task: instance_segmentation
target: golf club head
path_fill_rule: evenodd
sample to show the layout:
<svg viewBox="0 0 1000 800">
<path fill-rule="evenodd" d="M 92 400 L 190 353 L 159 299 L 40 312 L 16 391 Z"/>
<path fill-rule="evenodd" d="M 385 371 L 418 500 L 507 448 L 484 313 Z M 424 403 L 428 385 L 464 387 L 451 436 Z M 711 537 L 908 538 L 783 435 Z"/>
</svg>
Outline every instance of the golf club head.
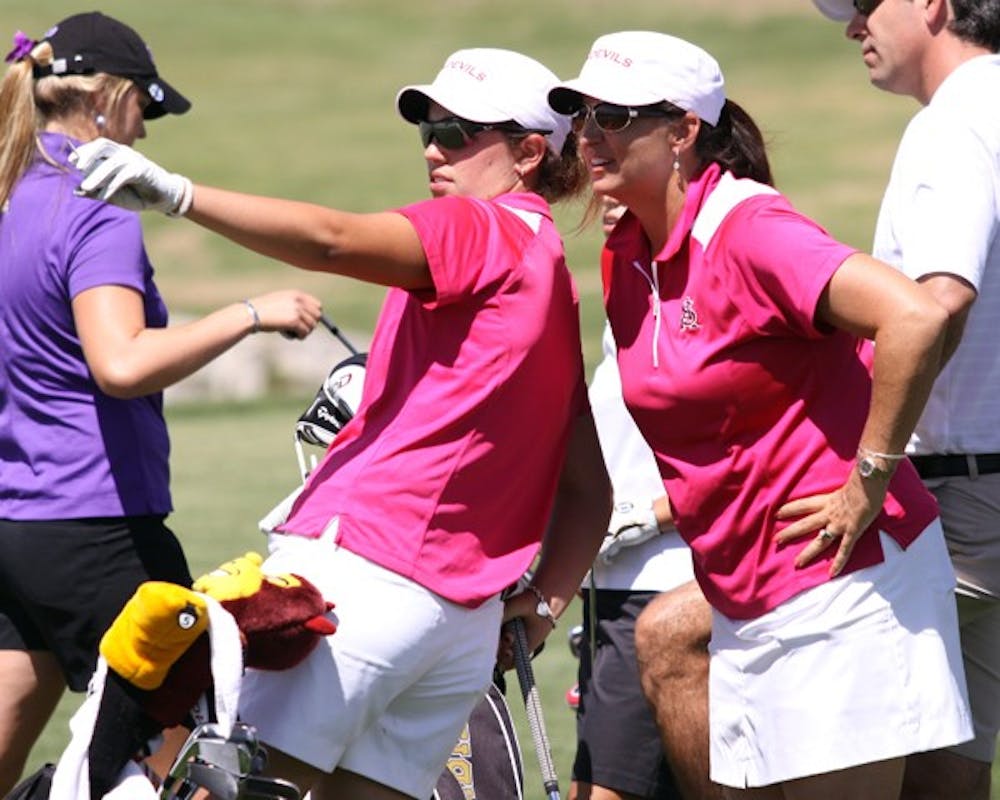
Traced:
<svg viewBox="0 0 1000 800">
<path fill-rule="evenodd" d="M 568 630 L 568 643 L 569 649 L 574 658 L 580 659 L 580 652 L 584 634 L 584 628 L 582 624 L 577 624 Z"/>
<path fill-rule="evenodd" d="M 301 797 L 298 788 L 286 781 L 263 778 L 258 775 L 266 765 L 266 752 L 260 745 L 253 728 L 243 723 L 236 723 L 229 735 L 224 735 L 218 726 L 213 724 L 201 725 L 194 729 L 181 749 L 169 772 L 160 795 L 161 800 L 191 800 L 199 789 L 207 790 L 215 800 L 240 800 L 244 798 L 267 800 L 282 798 L 297 800 Z"/>
<path fill-rule="evenodd" d="M 327 447 L 355 414 L 360 403 L 365 373 L 367 354 L 356 354 L 338 363 L 330 372 L 310 405 L 302 414 L 296 424 L 296 438 L 312 445 Z"/>
<path fill-rule="evenodd" d="M 301 800 L 301 792 L 293 783 L 275 778 L 267 778 L 259 776 L 250 776 L 243 781 L 241 793 L 238 800 Z"/>
</svg>

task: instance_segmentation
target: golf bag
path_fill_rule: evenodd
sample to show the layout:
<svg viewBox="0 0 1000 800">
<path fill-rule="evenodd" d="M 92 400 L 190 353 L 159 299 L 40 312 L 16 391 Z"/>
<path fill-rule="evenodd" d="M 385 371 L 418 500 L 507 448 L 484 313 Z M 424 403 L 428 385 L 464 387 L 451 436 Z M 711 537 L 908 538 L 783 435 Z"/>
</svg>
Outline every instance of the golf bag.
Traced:
<svg viewBox="0 0 1000 800">
<path fill-rule="evenodd" d="M 432 800 L 523 800 L 523 768 L 519 744 L 503 691 L 504 683 L 502 675 L 495 675 L 494 680 L 485 696 L 474 709 L 436 785 Z"/>
<path fill-rule="evenodd" d="M 327 448 L 342 429 L 354 415 L 360 403 L 368 354 L 356 352 L 334 366 L 321 386 L 311 404 L 298 419 L 294 433 L 294 443 L 301 476 L 303 481 L 317 464 L 314 456 L 307 461 L 302 443 Z"/>
</svg>

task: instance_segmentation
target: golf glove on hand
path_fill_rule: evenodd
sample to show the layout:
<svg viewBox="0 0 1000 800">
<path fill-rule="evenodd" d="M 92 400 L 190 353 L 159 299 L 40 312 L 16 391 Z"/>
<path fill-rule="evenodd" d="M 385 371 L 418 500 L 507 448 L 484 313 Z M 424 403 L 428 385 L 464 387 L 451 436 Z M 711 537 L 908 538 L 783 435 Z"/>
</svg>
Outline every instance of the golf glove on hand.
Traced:
<svg viewBox="0 0 1000 800">
<path fill-rule="evenodd" d="M 605 537 L 598 553 L 598 559 L 605 564 L 609 564 L 622 548 L 638 545 L 660 534 L 659 526 L 651 501 L 647 501 L 641 504 L 630 501 L 623 501 L 615 503 L 608 527 L 608 533 Z"/>
<path fill-rule="evenodd" d="M 169 172 L 131 148 L 104 138 L 98 138 L 77 148 L 70 156 L 70 161 L 85 174 L 76 194 L 105 201 L 133 211 L 156 210 L 171 216 L 182 216 L 189 210 L 193 196 L 192 181 L 181 175 Z"/>
</svg>

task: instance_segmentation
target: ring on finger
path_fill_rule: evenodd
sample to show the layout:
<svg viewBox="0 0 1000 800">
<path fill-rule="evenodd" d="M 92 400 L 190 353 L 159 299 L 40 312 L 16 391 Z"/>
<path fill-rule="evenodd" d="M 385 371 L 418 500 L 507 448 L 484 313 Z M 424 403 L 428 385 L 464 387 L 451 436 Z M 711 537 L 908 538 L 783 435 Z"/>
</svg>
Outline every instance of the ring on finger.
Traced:
<svg viewBox="0 0 1000 800">
<path fill-rule="evenodd" d="M 834 540 L 835 537 L 834 534 L 829 531 L 825 528 L 824 528 L 819 531 L 818 538 L 824 542 L 824 543 L 828 543 Z"/>
</svg>

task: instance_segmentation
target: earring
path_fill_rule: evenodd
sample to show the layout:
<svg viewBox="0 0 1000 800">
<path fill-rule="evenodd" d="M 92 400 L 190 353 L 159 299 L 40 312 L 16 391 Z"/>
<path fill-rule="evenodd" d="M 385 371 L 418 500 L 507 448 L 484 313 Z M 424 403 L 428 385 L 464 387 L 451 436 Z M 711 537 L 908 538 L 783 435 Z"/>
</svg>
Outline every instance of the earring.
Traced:
<svg viewBox="0 0 1000 800">
<path fill-rule="evenodd" d="M 106 125 L 106 119 L 104 115 L 100 113 L 97 113 L 94 118 L 95 125 L 99 130 L 103 130 Z"/>
<path fill-rule="evenodd" d="M 678 184 L 679 188 L 683 191 L 686 187 L 686 182 L 681 172 L 681 167 L 679 155 L 679 151 L 674 150 L 674 154 L 673 169 L 677 176 Z"/>
</svg>

